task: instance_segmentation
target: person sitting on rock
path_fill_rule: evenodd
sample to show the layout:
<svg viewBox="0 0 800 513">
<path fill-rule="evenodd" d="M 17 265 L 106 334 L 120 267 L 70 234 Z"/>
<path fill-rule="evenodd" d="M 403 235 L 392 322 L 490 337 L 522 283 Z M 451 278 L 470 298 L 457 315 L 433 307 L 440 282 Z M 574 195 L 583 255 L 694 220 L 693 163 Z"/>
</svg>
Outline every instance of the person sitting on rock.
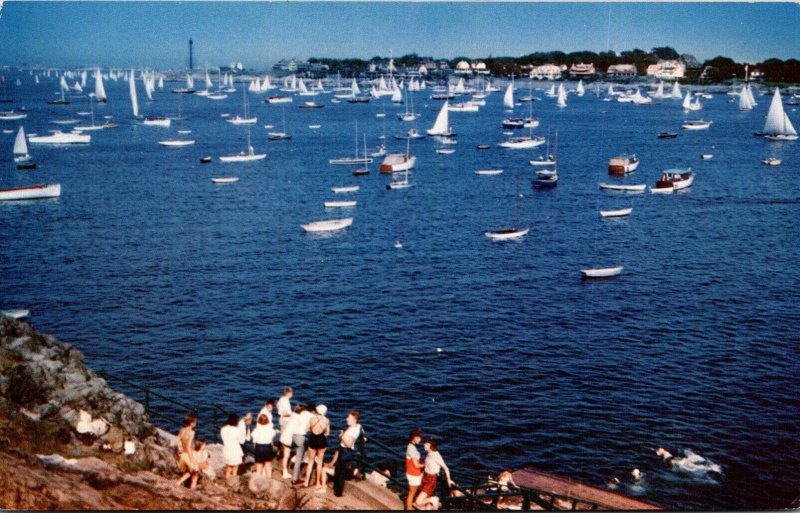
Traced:
<svg viewBox="0 0 800 513">
<path fill-rule="evenodd" d="M 194 456 L 200 473 L 201 473 L 212 481 L 216 479 L 216 474 L 210 464 L 210 455 L 207 449 L 206 442 L 202 440 L 197 440 L 195 443 L 195 449 Z"/>
</svg>

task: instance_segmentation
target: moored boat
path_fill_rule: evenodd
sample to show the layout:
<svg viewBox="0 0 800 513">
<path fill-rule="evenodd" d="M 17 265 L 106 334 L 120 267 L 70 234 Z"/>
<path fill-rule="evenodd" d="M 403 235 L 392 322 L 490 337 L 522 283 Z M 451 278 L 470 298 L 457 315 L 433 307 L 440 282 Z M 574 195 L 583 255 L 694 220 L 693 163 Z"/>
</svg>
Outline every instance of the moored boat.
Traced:
<svg viewBox="0 0 800 513">
<path fill-rule="evenodd" d="M 238 181 L 240 179 L 237 177 L 212 177 L 212 182 L 216 184 L 225 184 L 234 183 Z"/>
<path fill-rule="evenodd" d="M 341 219 L 336 219 L 321 221 L 317 221 L 301 225 L 301 226 L 306 232 L 319 233 L 335 231 L 343 229 L 352 225 L 353 218 L 345 218 Z"/>
<path fill-rule="evenodd" d="M 608 190 L 626 192 L 643 192 L 646 188 L 646 184 L 618 184 L 600 183 L 599 185 L 601 189 Z"/>
<path fill-rule="evenodd" d="M 658 134 L 658 138 L 664 139 L 677 138 L 678 134 L 677 133 L 669 132 L 662 132 Z"/>
<path fill-rule="evenodd" d="M 34 136 L 32 133 L 28 138 L 28 142 L 36 144 L 88 144 L 91 140 L 91 134 L 82 134 L 73 132 L 67 133 L 56 130 L 49 135 L 45 136 Z"/>
<path fill-rule="evenodd" d="M 609 175 L 623 175 L 634 171 L 637 169 L 640 162 L 639 158 L 635 155 L 624 155 L 618 156 L 609 159 L 608 168 Z"/>
<path fill-rule="evenodd" d="M 337 193 L 342 193 L 357 192 L 360 188 L 360 186 L 355 185 L 357 186 L 350 186 L 332 187 L 332 192 Z"/>
<path fill-rule="evenodd" d="M 33 186 L 21 187 L 6 189 L 0 189 L 0 201 L 14 201 L 23 200 L 46 199 L 59 197 L 61 193 L 61 188 L 60 184 L 38 184 Z"/>
<path fill-rule="evenodd" d="M 773 166 L 778 166 L 782 164 L 782 161 L 779 159 L 774 157 L 770 157 L 768 158 L 760 160 L 762 164 Z"/>
<path fill-rule="evenodd" d="M 618 217 L 624 217 L 630 215 L 633 209 L 632 207 L 630 208 L 620 209 L 616 210 L 612 210 L 600 211 L 600 215 L 605 218 Z"/>
<path fill-rule="evenodd" d="M 324 201 L 324 208 L 351 208 L 357 206 L 357 201 L 352 200 L 350 201 Z"/>
<path fill-rule="evenodd" d="M 605 268 L 583 269 L 581 270 L 581 274 L 583 279 L 598 279 L 609 278 L 617 276 L 622 272 L 623 268 L 622 265 L 618 267 Z"/>
<path fill-rule="evenodd" d="M 475 171 L 475 174 L 481 176 L 493 176 L 498 175 L 503 173 L 505 171 L 502 169 L 482 169 L 484 170 L 479 170 Z"/>
<path fill-rule="evenodd" d="M 672 168 L 664 171 L 659 178 L 655 186 L 651 188 L 651 193 L 669 193 L 686 188 L 692 185 L 694 177 L 691 168 L 683 169 Z"/>
<path fill-rule="evenodd" d="M 170 147 L 183 147 L 195 144 L 195 140 L 170 139 L 167 139 L 158 141 L 158 144 L 163 146 Z"/>
<path fill-rule="evenodd" d="M 686 121 L 682 124 L 682 128 L 688 130 L 699 130 L 708 129 L 713 122 L 712 121 L 698 120 L 692 120 L 690 121 Z"/>
</svg>

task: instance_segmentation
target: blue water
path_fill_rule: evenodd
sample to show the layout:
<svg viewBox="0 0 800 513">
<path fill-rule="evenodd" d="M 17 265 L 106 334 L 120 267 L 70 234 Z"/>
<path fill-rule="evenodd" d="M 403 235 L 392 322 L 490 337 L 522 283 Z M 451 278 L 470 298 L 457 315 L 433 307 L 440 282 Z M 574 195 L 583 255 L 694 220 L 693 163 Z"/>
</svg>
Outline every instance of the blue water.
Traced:
<svg viewBox="0 0 800 513">
<path fill-rule="evenodd" d="M 94 132 L 89 146 L 61 148 L 31 146 L 39 168 L 19 173 L 10 161 L 14 134 L 0 134 L 0 183 L 9 187 L 41 182 L 61 182 L 62 197 L 52 201 L 0 205 L 0 286 L 2 306 L 31 308 L 35 326 L 81 348 L 89 363 L 190 404 L 215 402 L 238 412 L 255 409 L 290 384 L 300 399 L 325 402 L 337 422 L 351 409 L 361 410 L 364 427 L 377 438 L 402 449 L 409 429 L 418 426 L 442 439 L 441 450 L 452 469 L 483 473 L 527 464 L 602 486 L 613 475 L 623 479 L 622 491 L 673 509 L 752 509 L 785 507 L 800 491 L 800 385 L 797 380 L 800 229 L 798 225 L 800 143 L 772 143 L 751 134 L 761 129 L 770 98 L 762 95 L 754 112 L 743 113 L 719 93 L 696 116 L 715 121 L 709 131 L 681 132 L 682 110 L 674 99 L 649 107 L 570 96 L 563 111 L 540 91 L 533 108 L 543 136 L 558 130 L 559 186 L 544 192 L 530 189 L 534 169 L 526 164 L 545 150 L 501 150 L 502 95 L 494 93 L 479 113 L 450 113 L 459 141 L 454 155 L 437 155 L 431 138 L 411 143 L 418 162 L 409 190 L 388 191 L 375 163 L 368 177 L 352 178 L 349 166 L 330 166 L 327 159 L 353 155 L 355 122 L 372 149 L 385 129 L 390 150 L 406 147 L 391 137 L 414 124 L 396 121 L 398 106 L 331 104 L 328 94 L 317 99 L 326 108 L 314 110 L 264 104 L 261 96 L 250 96 L 251 110 L 260 117 L 252 136 L 256 150 L 268 152 L 267 160 L 248 164 L 220 164 L 216 157 L 245 149 L 247 128 L 228 125 L 220 113 L 242 114 L 241 93 L 219 102 L 157 90 L 155 103 L 140 102 L 143 115 L 165 115 L 182 110 L 188 118 L 169 129 L 132 125 L 126 82 L 106 83 L 110 103 L 96 106 L 96 115 L 113 115 L 121 128 Z M 697 172 L 694 186 L 679 195 L 624 195 L 599 191 L 609 156 L 636 151 L 643 164 L 627 180 L 652 185 L 663 168 L 689 165 Z M 24 73 L 14 106 L 27 106 L 26 131 L 44 133 L 51 119 L 89 108 L 85 97 L 68 106 L 47 106 L 58 86 L 53 80 L 37 85 Z M 678 473 L 661 464 L 651 449 L 660 445 L 677 455 L 687 448 L 721 466 L 721 474 Z M 516 183 L 520 183 L 520 222 L 532 229 L 521 242 L 492 243 L 481 232 L 513 223 Z M 335 197 L 329 187 L 359 183 L 358 206 L 349 213 L 323 211 L 322 202 Z M 352 227 L 327 238 L 304 234 L 301 223 L 347 215 L 355 217 Z M 580 268 L 625 265 L 619 280 L 582 283 Z M 190 128 L 197 145 L 182 149 L 161 148 L 156 141 Z M 418 100 L 421 130 L 431 126 L 440 104 L 423 93 Z M 292 141 L 267 142 L 265 123 L 281 130 L 283 112 Z M 629 219 L 602 220 L 598 210 L 635 207 Z M 635 467 L 646 473 L 641 486 L 631 487 L 627 474 Z M 497 166 L 506 169 L 501 176 L 478 177 L 474 170 Z M 211 176 L 240 176 L 236 185 L 216 186 Z M 770 155 L 784 159 L 783 167 L 764 167 L 759 160 Z M 680 131 L 678 139 L 659 140 L 657 132 Z M 213 164 L 198 163 L 205 154 L 216 158 Z M 800 114 L 786 107 L 795 124 Z M 374 116 L 386 108 L 386 122 Z"/>
</svg>

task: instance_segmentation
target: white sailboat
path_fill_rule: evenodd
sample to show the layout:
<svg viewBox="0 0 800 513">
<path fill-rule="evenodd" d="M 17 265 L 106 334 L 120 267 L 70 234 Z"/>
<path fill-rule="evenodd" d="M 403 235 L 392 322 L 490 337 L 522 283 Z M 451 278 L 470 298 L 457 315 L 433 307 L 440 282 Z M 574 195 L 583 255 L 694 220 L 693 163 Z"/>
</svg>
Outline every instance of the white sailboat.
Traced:
<svg viewBox="0 0 800 513">
<path fill-rule="evenodd" d="M 751 99 L 749 94 L 749 88 L 748 84 L 744 84 L 740 93 L 739 98 L 739 110 L 744 111 L 751 111 L 754 107 L 753 103 L 751 103 Z"/>
<path fill-rule="evenodd" d="M 685 98 L 684 98 L 682 106 L 685 111 L 694 111 L 702 109 L 702 105 L 699 100 L 699 97 L 696 97 L 694 102 L 692 101 L 691 96 L 691 92 L 687 91 Z"/>
<path fill-rule="evenodd" d="M 226 120 L 228 122 L 235 125 L 248 124 L 253 124 L 257 123 L 257 117 L 250 117 L 249 110 L 249 106 L 247 96 L 247 88 L 243 88 L 243 116 L 237 115 L 233 117 Z"/>
<path fill-rule="evenodd" d="M 514 81 L 512 75 L 512 79 L 507 88 L 504 94 L 503 100 L 503 104 L 505 108 L 509 110 L 513 110 L 514 104 L 513 92 L 514 88 Z"/>
<path fill-rule="evenodd" d="M 428 129 L 427 130 L 428 135 L 434 136 L 451 137 L 457 135 L 454 133 L 449 125 L 449 101 L 446 99 L 439 112 L 432 128 Z"/>
<path fill-rule="evenodd" d="M 684 97 L 683 96 L 678 82 L 676 81 L 673 86 L 672 91 L 672 98 L 676 99 L 680 99 Z"/>
<path fill-rule="evenodd" d="M 366 156 L 366 151 L 364 157 L 359 157 L 358 144 L 358 125 L 356 122 L 355 127 L 355 157 L 346 157 L 334 159 L 330 159 L 328 163 L 336 165 L 339 164 L 343 165 L 362 164 L 367 164 L 372 163 L 373 159 Z"/>
<path fill-rule="evenodd" d="M 556 104 L 559 108 L 564 108 L 567 106 L 566 99 L 566 91 L 564 87 L 563 83 L 559 84 L 557 101 Z"/>
<path fill-rule="evenodd" d="M 25 136 L 24 128 L 21 125 L 16 137 L 13 149 L 14 161 L 18 163 L 26 161 L 31 159 L 28 148 L 27 143 Z"/>
<path fill-rule="evenodd" d="M 582 80 L 579 80 L 579 82 L 577 86 L 576 91 L 577 96 L 583 96 L 585 93 L 585 89 Z"/>
<path fill-rule="evenodd" d="M 519 172 L 517 172 L 515 200 L 515 223 L 513 227 L 490 231 L 486 231 L 484 235 L 494 241 L 511 240 L 519 239 L 525 236 L 529 232 L 529 228 L 521 228 L 519 225 L 519 200 L 520 196 L 519 189 Z"/>
<path fill-rule="evenodd" d="M 99 68 L 96 68 L 95 75 L 95 97 L 97 102 L 103 103 L 107 101 L 105 89 L 104 87 L 102 74 Z"/>
<path fill-rule="evenodd" d="M 767 139 L 781 141 L 791 141 L 799 139 L 797 133 L 790 120 L 784 110 L 780 93 L 778 88 L 776 87 L 769 109 L 763 131 Z"/>
<path fill-rule="evenodd" d="M 134 74 L 134 70 L 132 68 L 129 75 L 129 90 L 132 107 L 133 117 L 138 118 L 139 116 L 139 110 L 137 94 L 136 90 Z"/>
<path fill-rule="evenodd" d="M 241 152 L 236 155 L 220 156 L 219 158 L 221 162 L 231 163 L 234 162 L 248 162 L 265 159 L 267 155 L 265 154 L 256 154 L 251 143 L 251 137 L 250 128 L 248 125 L 247 136 L 247 153 Z"/>
</svg>

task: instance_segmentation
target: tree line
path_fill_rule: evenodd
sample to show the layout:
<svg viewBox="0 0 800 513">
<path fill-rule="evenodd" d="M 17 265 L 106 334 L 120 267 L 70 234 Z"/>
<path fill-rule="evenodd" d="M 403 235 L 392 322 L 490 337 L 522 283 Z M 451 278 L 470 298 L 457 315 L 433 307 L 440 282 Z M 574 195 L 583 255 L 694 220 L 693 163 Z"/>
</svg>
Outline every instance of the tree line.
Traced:
<svg viewBox="0 0 800 513">
<path fill-rule="evenodd" d="M 550 64 L 570 66 L 577 63 L 593 63 L 598 73 L 605 73 L 609 66 L 619 64 L 634 64 L 640 77 L 646 75 L 647 67 L 661 60 L 674 60 L 683 59 L 687 64 L 686 77 L 681 81 L 689 83 L 703 82 L 708 83 L 730 82 L 745 79 L 745 63 L 739 63 L 728 57 L 718 56 L 701 63 L 693 60 L 693 57 L 679 54 L 674 48 L 664 46 L 645 51 L 637 48 L 619 53 L 612 51 L 605 52 L 581 51 L 567 53 L 559 51 L 535 52 L 519 57 L 496 57 L 490 56 L 482 60 L 493 76 L 526 75 L 531 66 Z M 800 84 L 800 62 L 796 59 L 783 60 L 775 58 L 771 58 L 762 62 L 749 64 L 750 72 L 756 69 L 762 72 L 764 82 Z M 307 60 L 311 63 L 318 63 L 327 65 L 333 73 L 339 72 L 345 75 L 355 75 L 367 72 L 371 62 L 385 62 L 385 58 L 377 56 L 369 60 L 353 58 L 339 59 L 312 57 Z M 446 62 L 452 71 L 461 60 L 472 61 L 469 57 L 460 56 L 450 59 L 435 59 L 430 56 L 422 56 L 412 53 L 393 59 L 397 68 L 417 67 L 426 62 Z"/>
</svg>

